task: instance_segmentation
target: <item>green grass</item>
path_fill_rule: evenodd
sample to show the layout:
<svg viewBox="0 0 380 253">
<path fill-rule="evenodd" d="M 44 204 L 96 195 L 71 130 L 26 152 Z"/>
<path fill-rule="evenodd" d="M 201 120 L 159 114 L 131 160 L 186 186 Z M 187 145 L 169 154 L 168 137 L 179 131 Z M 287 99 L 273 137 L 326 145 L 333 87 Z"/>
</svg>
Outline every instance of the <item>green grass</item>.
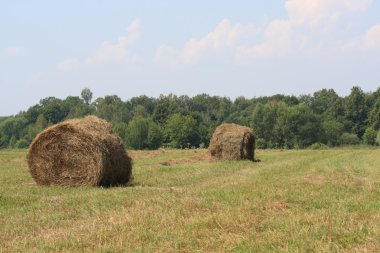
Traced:
<svg viewBox="0 0 380 253">
<path fill-rule="evenodd" d="M 179 150 L 144 152 L 131 152 L 134 159 L 134 185 L 129 187 L 100 188 L 88 187 L 41 187 L 36 185 L 29 174 L 25 161 L 26 151 L 5 150 L 0 152 L 0 252 L 186 252 L 380 252 L 380 149 L 347 148 L 341 149 L 289 151 L 259 151 L 257 156 L 261 163 L 241 162 L 214 162 L 207 158 L 205 151 Z"/>
</svg>

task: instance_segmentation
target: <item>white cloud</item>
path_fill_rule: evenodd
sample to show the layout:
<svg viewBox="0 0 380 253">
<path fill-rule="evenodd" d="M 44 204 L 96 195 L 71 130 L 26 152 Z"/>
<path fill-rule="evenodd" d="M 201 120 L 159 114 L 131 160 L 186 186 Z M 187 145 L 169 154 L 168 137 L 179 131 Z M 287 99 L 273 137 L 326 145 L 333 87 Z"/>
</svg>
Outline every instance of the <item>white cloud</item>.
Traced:
<svg viewBox="0 0 380 253">
<path fill-rule="evenodd" d="M 380 24 L 379 24 L 375 26 L 374 26 L 364 35 L 363 42 L 363 46 L 365 50 L 373 50 L 380 51 Z"/>
<path fill-rule="evenodd" d="M 371 4 L 373 0 L 286 0 L 285 6 L 290 22 L 294 25 L 308 26 L 314 28 L 330 26 L 335 23 L 341 16 L 347 13 L 367 10 Z"/>
<path fill-rule="evenodd" d="M 56 69 L 59 71 L 65 71 L 77 68 L 83 65 L 87 65 L 102 64 L 113 61 L 124 61 L 128 60 L 131 61 L 136 58 L 131 54 L 130 49 L 135 43 L 139 38 L 141 34 L 140 29 L 140 20 L 135 20 L 128 26 L 127 30 L 128 34 L 125 36 L 120 36 L 115 43 L 112 43 L 107 41 L 103 42 L 99 48 L 91 55 L 82 59 L 76 58 L 72 58 L 66 59 L 56 64 Z"/>
<path fill-rule="evenodd" d="M 285 0 L 285 8 L 289 18 L 272 20 L 267 25 L 260 29 L 252 24 L 243 25 L 238 23 L 233 27 L 227 19 L 222 20 L 213 30 L 200 38 L 193 38 L 184 43 L 183 48 L 175 48 L 165 45 L 161 45 L 156 51 L 155 62 L 159 64 L 163 62 L 169 64 L 196 64 L 203 58 L 209 57 L 213 55 L 229 54 L 238 63 L 248 62 L 254 59 L 273 57 L 283 57 L 292 54 L 302 53 L 304 54 L 317 55 L 337 50 L 342 43 L 334 40 L 334 31 L 339 28 L 339 21 L 344 15 L 355 12 L 364 11 L 370 7 L 372 0 Z M 379 27 L 373 27 L 362 41 L 366 48 L 374 48 L 378 47 Z M 251 37 L 251 43 L 245 43 L 242 37 Z M 258 41 L 259 37 L 263 40 Z"/>
<path fill-rule="evenodd" d="M 237 62 L 242 63 L 248 61 L 252 58 L 265 58 L 277 55 L 283 56 L 288 54 L 291 46 L 290 39 L 291 41 L 291 26 L 289 20 L 273 20 L 267 27 L 265 30 L 264 39 L 262 43 L 252 46 L 243 46 L 239 47 L 236 51 L 235 58 Z"/>
<path fill-rule="evenodd" d="M 56 66 L 57 70 L 62 71 L 64 71 L 79 67 L 80 65 L 80 60 L 76 58 L 71 58 L 73 59 L 67 59 L 58 63 Z"/>
<path fill-rule="evenodd" d="M 122 61 L 131 58 L 131 54 L 128 48 L 133 45 L 139 38 L 141 34 L 140 29 L 140 24 L 139 20 L 134 20 L 128 28 L 128 36 L 120 36 L 116 42 L 117 43 L 112 43 L 108 41 L 103 42 L 101 46 L 98 48 L 94 54 L 86 58 L 85 63 L 89 65 L 94 64 L 98 64 L 105 63 L 111 61 Z"/>
<path fill-rule="evenodd" d="M 260 44 L 247 48 L 240 49 L 238 56 L 239 59 L 250 58 L 254 58 L 280 56 L 285 56 L 291 53 L 295 54 L 298 53 L 314 55 L 325 54 L 339 48 L 339 42 L 334 40 L 332 35 L 337 28 L 336 26 L 340 18 L 346 14 L 353 12 L 364 11 L 368 9 L 373 0 L 286 0 L 285 7 L 289 18 L 285 20 L 274 20 L 266 27 L 264 41 Z"/>
<path fill-rule="evenodd" d="M 345 42 L 342 47 L 342 51 L 345 52 L 353 52 L 357 51 L 366 52 L 380 52 L 380 24 L 377 24 L 369 29 L 369 30 L 362 35 L 358 37 Z"/>
<path fill-rule="evenodd" d="M 182 60 L 186 63 L 194 63 L 198 62 L 203 52 L 207 50 L 218 50 L 229 47 L 233 46 L 237 39 L 239 35 L 239 30 L 241 27 L 240 23 L 233 27 L 231 27 L 230 23 L 227 19 L 223 19 L 217 26 L 214 31 L 209 32 L 209 33 L 200 39 L 191 39 L 185 44 L 183 49 L 181 53 Z"/>
<path fill-rule="evenodd" d="M 155 61 L 157 63 L 165 62 L 167 64 L 172 65 L 180 63 L 187 64 L 197 64 L 203 57 L 210 55 L 210 52 L 218 55 L 223 54 L 229 54 L 231 58 L 240 63 L 248 61 L 252 58 L 264 58 L 276 55 L 285 55 L 289 52 L 291 45 L 291 25 L 289 20 L 273 20 L 264 30 L 264 40 L 256 44 L 246 44 L 244 38 L 249 37 L 254 40 L 260 29 L 251 24 L 243 25 L 238 23 L 232 27 L 228 19 L 224 19 L 216 26 L 214 30 L 208 33 L 204 36 L 198 39 L 193 38 L 187 41 L 181 49 L 172 48 L 166 45 L 162 45 L 156 50 Z"/>
<path fill-rule="evenodd" d="M 199 39 L 193 38 L 187 41 L 181 49 L 176 49 L 166 45 L 162 45 L 156 50 L 155 59 L 155 63 L 165 62 L 169 64 L 179 62 L 186 64 L 197 64 L 206 53 L 217 53 L 221 54 L 225 51 L 233 50 L 239 42 L 241 40 L 250 35 L 256 34 L 259 29 L 252 25 L 245 25 L 237 24 L 232 27 L 228 19 L 223 19 L 215 28 L 215 29 Z"/>
<path fill-rule="evenodd" d="M 326 30 L 332 29 L 339 19 L 345 14 L 350 12 L 363 11 L 369 8 L 372 0 L 286 0 L 285 7 L 289 18 L 285 20 L 275 20 L 269 23 L 265 30 L 264 42 L 250 47 L 240 47 L 237 52 L 237 58 L 238 62 L 245 62 L 251 59 L 273 57 L 273 56 L 280 57 L 288 55 L 286 54 L 301 52 L 304 54 L 319 54 L 327 51 L 336 46 L 337 42 L 333 41 L 330 35 Z"/>
</svg>

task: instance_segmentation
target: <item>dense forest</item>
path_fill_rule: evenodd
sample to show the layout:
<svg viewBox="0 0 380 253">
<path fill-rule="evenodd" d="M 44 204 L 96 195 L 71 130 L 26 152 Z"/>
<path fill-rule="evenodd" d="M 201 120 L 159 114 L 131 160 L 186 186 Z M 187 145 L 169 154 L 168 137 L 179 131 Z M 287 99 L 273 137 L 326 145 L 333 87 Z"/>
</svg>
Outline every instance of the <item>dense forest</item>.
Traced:
<svg viewBox="0 0 380 253">
<path fill-rule="evenodd" d="M 116 95 L 101 97 L 92 102 L 92 93 L 88 88 L 83 89 L 80 96 L 70 96 L 63 100 L 53 97 L 41 99 L 40 103 L 16 115 L 0 118 L 0 148 L 24 148 L 28 146 L 37 134 L 45 128 L 66 119 L 83 117 L 87 115 L 95 115 L 112 123 L 113 129 L 123 140 L 126 146 L 133 149 L 155 149 L 161 147 L 182 148 L 207 147 L 215 127 L 224 122 L 236 123 L 254 128 L 256 139 L 256 145 L 260 148 L 306 148 L 313 145 L 324 145 L 333 146 L 361 144 L 378 145 L 380 141 L 380 89 L 374 92 L 366 93 L 359 87 L 353 87 L 349 95 L 341 98 L 333 89 L 323 89 L 311 95 L 294 96 L 276 95 L 268 97 L 247 98 L 239 97 L 232 101 L 228 97 L 211 96 L 203 94 L 192 97 L 171 95 L 162 95 L 157 98 L 145 96 L 134 97 L 124 102 Z"/>
</svg>

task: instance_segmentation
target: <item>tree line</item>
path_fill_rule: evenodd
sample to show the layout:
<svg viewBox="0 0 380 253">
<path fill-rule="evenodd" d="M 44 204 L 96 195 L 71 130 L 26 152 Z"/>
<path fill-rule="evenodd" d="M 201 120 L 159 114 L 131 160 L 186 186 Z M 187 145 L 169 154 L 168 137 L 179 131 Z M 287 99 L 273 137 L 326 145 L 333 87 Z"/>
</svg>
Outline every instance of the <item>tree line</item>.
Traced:
<svg viewBox="0 0 380 253">
<path fill-rule="evenodd" d="M 380 145 L 380 87 L 374 92 L 365 93 L 360 87 L 353 87 L 349 95 L 341 98 L 333 89 L 322 89 L 311 95 L 292 96 L 280 95 L 250 98 L 240 97 L 233 100 L 227 97 L 213 96 L 202 94 L 191 97 L 187 96 L 161 95 L 157 98 L 150 97 L 143 95 L 124 101 L 116 95 L 100 97 L 92 101 L 92 92 L 87 88 L 83 89 L 80 96 L 69 96 L 65 99 L 60 99 L 53 97 L 42 98 L 39 103 L 16 115 L 0 118 L 0 148 L 26 148 L 40 131 L 51 125 L 67 119 L 83 117 L 87 115 L 95 115 L 112 123 L 114 132 L 120 136 L 127 147 L 134 149 L 156 149 L 160 147 L 183 148 L 190 148 L 207 147 L 215 127 L 224 122 L 241 124 L 253 128 L 256 138 L 256 145 L 260 148 L 306 148 L 312 145 L 327 145 L 331 147 L 343 145 L 353 145 L 362 143 L 370 145 Z"/>
</svg>

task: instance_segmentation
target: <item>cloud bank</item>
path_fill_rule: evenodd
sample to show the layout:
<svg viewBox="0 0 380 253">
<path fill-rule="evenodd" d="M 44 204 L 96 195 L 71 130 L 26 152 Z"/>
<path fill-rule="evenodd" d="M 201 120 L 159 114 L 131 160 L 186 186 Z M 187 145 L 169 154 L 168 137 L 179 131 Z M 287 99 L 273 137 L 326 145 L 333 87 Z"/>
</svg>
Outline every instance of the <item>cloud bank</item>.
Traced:
<svg viewBox="0 0 380 253">
<path fill-rule="evenodd" d="M 89 65 L 94 64 L 99 64 L 106 63 L 112 61 L 121 61 L 126 60 L 131 57 L 129 50 L 129 47 L 133 45 L 139 38 L 141 34 L 140 31 L 140 20 L 134 20 L 128 28 L 128 35 L 119 37 L 116 43 L 112 43 L 108 41 L 103 42 L 101 46 L 98 48 L 94 54 L 86 58 L 85 63 Z"/>
<path fill-rule="evenodd" d="M 113 43 L 108 41 L 104 41 L 100 46 L 94 53 L 88 56 L 83 59 L 73 58 L 66 59 L 57 63 L 55 68 L 60 71 L 65 71 L 83 66 L 95 65 L 104 64 L 115 61 L 117 62 L 126 61 L 133 61 L 133 55 L 129 49 L 137 42 L 141 35 L 140 22 L 139 20 L 135 20 L 128 26 L 127 31 L 129 33 L 125 36 L 120 36 L 117 41 Z"/>
<path fill-rule="evenodd" d="M 271 21 L 263 27 L 258 27 L 253 24 L 242 24 L 238 23 L 234 25 L 227 19 L 222 20 L 212 31 L 199 38 L 192 38 L 185 42 L 182 48 L 175 48 L 165 44 L 158 47 L 154 58 L 156 64 L 196 64 L 213 54 L 228 54 L 237 64 L 248 63 L 258 59 L 278 57 L 282 58 L 294 55 L 317 55 L 325 53 L 365 50 L 370 51 L 380 51 L 380 24 L 374 26 L 358 38 L 354 38 L 344 41 L 337 40 L 334 33 L 345 25 L 340 22 L 346 15 L 367 11 L 373 0 L 286 0 L 284 5 L 287 15 L 286 19 L 276 19 Z M 244 43 L 243 36 L 247 36 L 248 33 L 256 43 Z"/>
<path fill-rule="evenodd" d="M 345 17 L 369 10 L 373 0 L 285 0 L 284 7 L 286 14 L 286 18 L 272 20 L 261 26 L 254 24 L 233 23 L 228 19 L 223 19 L 210 31 L 199 37 L 190 38 L 177 48 L 165 43 L 160 45 L 156 48 L 153 60 L 156 65 L 161 66 L 195 65 L 203 61 L 225 59 L 236 64 L 250 63 L 260 59 L 287 58 L 298 55 L 309 56 L 317 56 L 325 54 L 337 54 L 351 52 L 380 52 L 380 24 L 374 25 L 357 37 L 341 39 L 336 34 L 347 28 L 349 24 L 344 23 Z M 132 46 L 140 39 L 141 34 L 140 21 L 135 19 L 129 26 L 127 35 L 121 36 L 115 41 L 104 41 L 93 53 L 82 59 L 75 57 L 64 60 L 56 64 L 56 70 L 65 71 L 83 66 L 89 66 L 105 64 L 111 62 L 128 62 L 133 63 L 137 57 L 133 52 Z"/>
</svg>

